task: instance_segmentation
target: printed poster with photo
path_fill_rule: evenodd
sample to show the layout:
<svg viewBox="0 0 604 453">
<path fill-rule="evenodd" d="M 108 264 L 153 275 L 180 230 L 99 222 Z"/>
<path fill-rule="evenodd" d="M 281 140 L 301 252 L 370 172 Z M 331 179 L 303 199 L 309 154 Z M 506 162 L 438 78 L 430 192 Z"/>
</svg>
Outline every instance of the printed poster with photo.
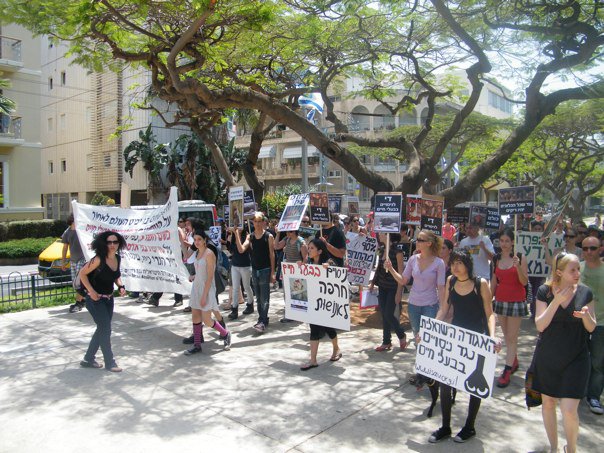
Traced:
<svg viewBox="0 0 604 453">
<path fill-rule="evenodd" d="M 485 228 L 488 214 L 488 210 L 487 206 L 471 205 L 470 208 L 470 215 L 469 224 L 474 226 L 478 226 L 480 228 Z"/>
<path fill-rule="evenodd" d="M 420 195 L 405 195 L 406 213 L 406 218 L 405 223 L 409 225 L 415 225 L 419 226 L 421 223 L 421 207 L 422 199 Z"/>
<path fill-rule="evenodd" d="M 495 350 L 495 341 L 488 336 L 470 330 L 421 315 L 419 335 L 421 339 L 417 346 L 415 369 L 416 372 L 464 392 L 485 400 L 491 396 L 494 382 L 497 357 Z"/>
<path fill-rule="evenodd" d="M 339 195 L 330 194 L 328 197 L 329 203 L 329 208 L 330 214 L 338 213 L 338 214 L 342 212 L 342 197 L 343 196 Z"/>
<path fill-rule="evenodd" d="M 243 186 L 238 186 L 234 187 L 230 187 L 229 192 L 229 227 L 241 228 L 243 227 L 244 199 L 244 190 Z"/>
<path fill-rule="evenodd" d="M 253 190 L 245 190 L 244 193 L 244 200 L 243 204 L 244 214 L 244 219 L 249 219 L 253 218 L 257 209 L 256 208 L 255 198 Z"/>
<path fill-rule="evenodd" d="M 499 201 L 498 199 L 500 215 L 531 214 L 534 213 L 535 207 L 535 186 L 520 186 L 511 188 L 501 189 L 498 191 Z"/>
<path fill-rule="evenodd" d="M 377 233 L 400 233 L 402 201 L 403 197 L 401 193 L 377 193 L 375 196 L 374 219 L 374 231 Z"/>
<path fill-rule="evenodd" d="M 469 221 L 469 207 L 454 207 L 446 211 L 446 217 L 448 221 L 453 224 L 457 224 L 466 223 Z"/>
<path fill-rule="evenodd" d="M 321 265 L 282 263 L 282 270 L 285 304 L 285 317 L 291 319 L 302 322 L 349 331 L 350 322 L 349 285 L 347 279 L 347 269 L 330 265 L 326 268 Z"/>
<path fill-rule="evenodd" d="M 309 193 L 301 194 L 290 195 L 290 196 L 282 214 L 281 218 L 277 227 L 279 231 L 296 231 L 300 228 L 301 222 L 307 208 L 309 201 Z"/>
<path fill-rule="evenodd" d="M 211 242 L 217 247 L 221 247 L 220 241 L 221 239 L 221 235 L 222 231 L 220 226 L 210 226 L 209 229 L 209 237 Z"/>
<path fill-rule="evenodd" d="M 359 214 L 359 200 L 357 196 L 348 196 L 347 199 L 347 215 L 350 216 L 356 215 L 357 217 Z"/>
<path fill-rule="evenodd" d="M 439 236 L 442 236 L 443 215 L 444 205 L 444 197 L 428 195 L 424 195 L 422 198 L 421 209 L 421 229 L 430 231 Z"/>
<path fill-rule="evenodd" d="M 309 204 L 310 218 L 311 224 L 316 224 L 325 225 L 331 223 L 329 212 L 329 203 L 328 194 L 325 192 L 314 192 L 309 194 Z"/>
</svg>

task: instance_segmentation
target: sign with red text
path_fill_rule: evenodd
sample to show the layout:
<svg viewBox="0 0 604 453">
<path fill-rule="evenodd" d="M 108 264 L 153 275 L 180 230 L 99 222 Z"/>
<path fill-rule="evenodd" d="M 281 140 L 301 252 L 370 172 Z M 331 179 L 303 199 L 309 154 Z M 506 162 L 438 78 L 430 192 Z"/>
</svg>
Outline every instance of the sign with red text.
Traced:
<svg viewBox="0 0 604 453">
<path fill-rule="evenodd" d="M 348 272 L 348 280 L 351 285 L 357 285 L 368 286 L 375 261 L 377 250 L 377 240 L 369 236 L 361 235 L 357 235 L 350 240 L 347 234 L 347 243 L 346 248 Z"/>
<path fill-rule="evenodd" d="M 300 228 L 301 222 L 307 208 L 309 201 L 309 193 L 301 194 L 290 195 L 287 203 L 285 207 L 278 225 L 278 231 L 296 231 Z"/>
<path fill-rule="evenodd" d="M 495 351 L 495 341 L 489 336 L 431 318 L 422 315 L 420 322 L 420 330 L 419 335 L 421 339 L 417 346 L 415 369 L 416 372 L 452 387 L 480 398 L 485 399 L 491 396 L 495 374 L 497 355 Z"/>
<path fill-rule="evenodd" d="M 172 186 L 167 204 L 155 209 L 125 209 L 114 207 L 89 205 L 72 202 L 77 232 L 86 260 L 92 259 L 94 253 L 90 247 L 91 242 L 99 234 L 105 231 L 117 232 L 123 236 L 127 244 L 126 249 L 121 251 L 121 277 L 124 285 L 132 291 L 167 292 L 186 294 L 190 293 L 189 273 L 183 263 L 177 227 L 178 215 L 177 189 Z"/>
<path fill-rule="evenodd" d="M 422 199 L 420 195 L 405 195 L 406 209 L 406 216 L 405 223 L 409 225 L 415 225 L 419 226 L 421 222 L 421 209 Z"/>
<path fill-rule="evenodd" d="M 341 267 L 306 264 L 282 263 L 282 270 L 285 304 L 285 317 L 293 320 L 349 331 L 350 326 L 349 284 L 347 278 L 347 269 Z"/>
</svg>

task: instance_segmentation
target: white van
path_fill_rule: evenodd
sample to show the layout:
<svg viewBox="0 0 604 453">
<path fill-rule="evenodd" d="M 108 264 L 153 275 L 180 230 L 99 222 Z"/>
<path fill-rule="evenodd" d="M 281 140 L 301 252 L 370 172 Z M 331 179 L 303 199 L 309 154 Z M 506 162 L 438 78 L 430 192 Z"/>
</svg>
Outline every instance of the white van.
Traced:
<svg viewBox="0 0 604 453">
<path fill-rule="evenodd" d="M 204 223 L 206 230 L 211 226 L 216 226 L 218 219 L 216 207 L 215 205 L 206 202 L 202 200 L 187 200 L 178 202 L 178 210 L 179 218 L 185 219 L 191 217 L 199 219 Z M 143 210 L 160 207 L 150 205 L 148 206 L 132 206 L 132 209 Z"/>
</svg>

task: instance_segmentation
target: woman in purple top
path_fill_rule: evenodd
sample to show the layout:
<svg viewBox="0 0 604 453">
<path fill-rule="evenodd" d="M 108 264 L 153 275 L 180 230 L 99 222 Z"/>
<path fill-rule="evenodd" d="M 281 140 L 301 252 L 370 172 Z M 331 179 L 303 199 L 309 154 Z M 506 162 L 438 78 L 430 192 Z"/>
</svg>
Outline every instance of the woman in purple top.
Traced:
<svg viewBox="0 0 604 453">
<path fill-rule="evenodd" d="M 431 318 L 435 317 L 439 307 L 440 297 L 443 297 L 444 292 L 446 268 L 444 262 L 439 256 L 442 246 L 442 239 L 430 231 L 423 230 L 419 233 L 416 244 L 417 253 L 410 257 L 402 275 L 393 268 L 391 262 L 386 262 L 386 267 L 398 283 L 405 286 L 413 276 L 413 281 L 408 302 L 408 313 L 417 344 L 421 317 L 423 315 Z"/>
</svg>

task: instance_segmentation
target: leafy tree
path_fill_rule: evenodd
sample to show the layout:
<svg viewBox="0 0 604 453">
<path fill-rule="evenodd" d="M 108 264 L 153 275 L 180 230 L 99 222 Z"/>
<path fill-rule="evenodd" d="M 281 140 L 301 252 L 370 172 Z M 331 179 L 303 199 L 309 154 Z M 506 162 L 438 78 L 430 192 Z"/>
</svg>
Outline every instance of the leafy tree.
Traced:
<svg viewBox="0 0 604 453">
<path fill-rule="evenodd" d="M 131 0 L 113 3 L 109 0 L 37 1 L 0 0 L 0 9 L 9 19 L 35 31 L 70 40 L 76 61 L 96 69 L 119 66 L 120 62 L 147 67 L 151 72 L 153 93 L 180 109 L 173 124 L 187 124 L 202 138 L 227 185 L 235 183 L 211 131 L 233 108 L 255 110 L 267 120 L 258 122 L 258 139 L 272 120 L 287 125 L 363 184 L 375 190 L 393 190 L 392 182 L 365 167 L 350 149 L 351 144 L 368 148 L 394 148 L 396 158 L 408 164 L 399 191 L 414 192 L 428 181 L 427 189 L 434 188 L 435 172 L 443 156 L 453 145 L 484 92 L 485 80 L 506 77 L 521 87 L 516 95 L 524 110 L 517 124 L 499 141 L 493 141 L 487 157 L 466 173 L 455 185 L 442 191 L 448 206 L 461 202 L 508 161 L 544 119 L 567 101 L 604 97 L 604 83 L 594 69 L 601 61 L 603 44 L 601 2 L 594 0 L 543 0 L 536 2 L 509 0 L 479 0 L 468 2 L 420 1 L 302 0 L 191 0 L 180 2 L 154 2 Z M 358 94 L 378 101 L 394 115 L 413 107 L 426 105 L 427 112 L 418 131 L 412 137 L 368 137 L 353 131 L 346 116 L 336 111 L 329 95 L 338 91 L 344 79 L 354 76 L 364 80 Z M 325 118 L 333 125 L 329 133 L 307 121 L 298 106 L 299 95 L 311 91 L 320 93 L 325 103 Z M 248 182 L 258 192 L 263 189 L 254 172 L 262 140 L 253 141 L 244 170 Z M 439 105 L 457 104 L 456 112 L 437 136 L 434 125 Z M 461 93 L 459 81 L 437 75 L 462 66 L 471 87 L 468 93 Z M 573 86 L 554 83 L 573 76 Z M 429 139 L 436 143 L 432 148 L 424 145 Z"/>
<path fill-rule="evenodd" d="M 258 207 L 270 218 L 280 218 L 281 215 L 287 203 L 289 196 L 293 194 L 298 194 L 302 193 L 302 186 L 295 184 L 290 184 L 286 186 L 280 187 L 275 191 L 266 193 Z"/>
<path fill-rule="evenodd" d="M 91 201 L 91 205 L 100 206 L 104 206 L 108 205 L 110 206 L 115 205 L 115 200 L 106 195 L 105 195 L 101 192 L 96 192 Z"/>
</svg>

